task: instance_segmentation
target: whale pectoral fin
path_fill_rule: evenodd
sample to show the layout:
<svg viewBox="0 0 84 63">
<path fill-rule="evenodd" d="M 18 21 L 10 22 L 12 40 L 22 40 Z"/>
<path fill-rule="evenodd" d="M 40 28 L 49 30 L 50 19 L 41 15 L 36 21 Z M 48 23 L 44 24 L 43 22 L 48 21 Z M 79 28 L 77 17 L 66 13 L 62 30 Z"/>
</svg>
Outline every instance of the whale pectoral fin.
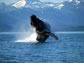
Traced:
<svg viewBox="0 0 84 63">
<path fill-rule="evenodd" d="M 46 33 L 46 35 L 48 35 L 56 39 L 57 41 L 58 39 L 58 38 L 55 34 L 51 33 Z"/>
</svg>

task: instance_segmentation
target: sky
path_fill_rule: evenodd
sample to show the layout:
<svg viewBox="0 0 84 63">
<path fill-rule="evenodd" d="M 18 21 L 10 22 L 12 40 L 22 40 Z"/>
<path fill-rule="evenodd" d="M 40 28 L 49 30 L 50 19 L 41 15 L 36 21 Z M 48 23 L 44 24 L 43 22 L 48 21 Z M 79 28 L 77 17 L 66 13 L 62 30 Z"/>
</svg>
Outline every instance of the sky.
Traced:
<svg viewBox="0 0 84 63">
<path fill-rule="evenodd" d="M 18 1 L 21 1 L 19 0 L 0 0 L 0 3 L 4 3 L 8 5 L 14 3 Z"/>
<path fill-rule="evenodd" d="M 66 0 L 41 0 L 39 1 L 46 2 L 55 2 L 53 3 L 62 2 Z"/>
<path fill-rule="evenodd" d="M 14 3 L 18 1 L 21 1 L 19 0 L 0 0 L 0 3 L 4 3 L 8 5 Z M 58 2 L 62 2 L 66 0 L 39 0 L 42 2 L 51 2 L 55 3 Z"/>
</svg>

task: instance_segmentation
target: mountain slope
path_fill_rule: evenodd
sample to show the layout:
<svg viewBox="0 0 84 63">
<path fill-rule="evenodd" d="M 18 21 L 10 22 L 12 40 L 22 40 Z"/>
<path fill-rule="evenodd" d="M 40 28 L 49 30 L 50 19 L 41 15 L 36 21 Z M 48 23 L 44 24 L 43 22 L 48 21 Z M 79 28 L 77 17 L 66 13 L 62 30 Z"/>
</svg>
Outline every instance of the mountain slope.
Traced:
<svg viewBox="0 0 84 63">
<path fill-rule="evenodd" d="M 36 16 L 44 21 L 48 22 L 50 24 L 53 31 L 61 31 L 65 30 L 65 31 L 71 27 L 75 28 L 79 26 L 83 26 L 84 24 L 84 17 L 83 19 L 84 13 L 84 7 L 83 9 L 84 3 L 82 2 L 76 5 L 74 5 L 74 2 L 66 2 L 58 4 L 49 2 L 45 3 L 46 2 L 41 2 L 38 0 L 26 0 L 26 4 L 22 7 L 18 8 L 16 8 L 10 5 L 0 4 L 1 5 L 0 12 L 1 10 L 0 15 L 0 31 L 5 31 L 3 30 L 7 31 L 5 30 L 10 31 L 25 31 L 30 30 L 30 16 L 33 14 L 37 15 Z M 64 6 L 63 7 L 55 8 L 61 4 L 61 5 L 63 4 Z M 31 7 L 26 7 L 29 6 Z"/>
</svg>

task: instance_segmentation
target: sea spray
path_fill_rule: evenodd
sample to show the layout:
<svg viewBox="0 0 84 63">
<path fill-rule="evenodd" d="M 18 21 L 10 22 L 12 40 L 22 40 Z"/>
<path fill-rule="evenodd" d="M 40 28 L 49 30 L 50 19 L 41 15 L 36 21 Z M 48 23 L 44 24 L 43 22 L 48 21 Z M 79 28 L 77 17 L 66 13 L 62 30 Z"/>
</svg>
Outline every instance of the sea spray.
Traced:
<svg viewBox="0 0 84 63">
<path fill-rule="evenodd" d="M 14 42 L 37 42 L 36 38 L 37 36 L 37 35 L 35 31 L 30 31 L 29 33 L 31 34 L 29 34 L 25 37 L 22 38 L 24 39 L 19 39 Z"/>
</svg>

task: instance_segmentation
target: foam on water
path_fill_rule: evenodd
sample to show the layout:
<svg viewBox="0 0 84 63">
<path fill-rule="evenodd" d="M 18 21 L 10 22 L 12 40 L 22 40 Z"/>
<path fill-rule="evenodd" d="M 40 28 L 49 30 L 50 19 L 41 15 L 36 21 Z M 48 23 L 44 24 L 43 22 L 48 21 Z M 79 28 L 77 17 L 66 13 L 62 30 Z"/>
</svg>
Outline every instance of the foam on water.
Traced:
<svg viewBox="0 0 84 63">
<path fill-rule="evenodd" d="M 32 34 L 23 39 L 21 39 L 14 42 L 37 42 L 36 39 L 37 35 L 34 31 Z"/>
</svg>

